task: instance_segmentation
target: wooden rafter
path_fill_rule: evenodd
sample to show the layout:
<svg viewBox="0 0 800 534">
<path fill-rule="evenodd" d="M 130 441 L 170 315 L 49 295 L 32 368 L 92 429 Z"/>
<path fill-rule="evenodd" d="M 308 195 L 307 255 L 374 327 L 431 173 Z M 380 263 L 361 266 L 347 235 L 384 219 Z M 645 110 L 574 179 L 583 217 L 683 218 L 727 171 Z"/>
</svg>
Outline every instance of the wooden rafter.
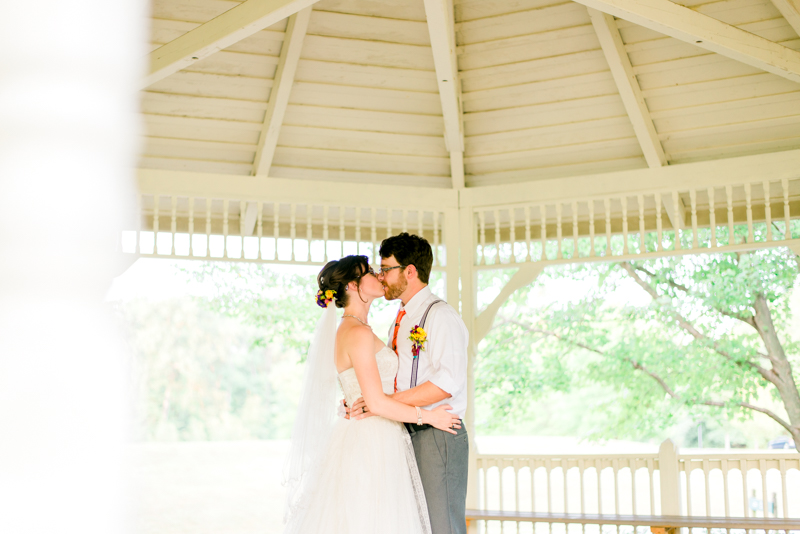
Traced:
<svg viewBox="0 0 800 534">
<path fill-rule="evenodd" d="M 667 0 L 575 0 L 576 2 L 661 33 L 791 80 L 800 83 L 800 52 L 791 49 Z"/>
<path fill-rule="evenodd" d="M 282 20 L 315 3 L 318 0 L 247 0 L 176 39 L 160 47 L 149 54 L 149 73 L 143 80 L 142 87 L 145 88 L 162 79 L 218 51 L 228 47 Z"/>
<path fill-rule="evenodd" d="M 463 153 L 464 149 L 463 132 L 463 121 L 461 101 L 461 92 L 458 71 L 455 42 L 453 0 L 424 0 L 427 22 L 431 43 L 445 127 L 445 138 L 451 161 L 451 173 L 454 189 L 462 189 L 464 185 Z"/>
<path fill-rule="evenodd" d="M 294 79 L 309 21 L 312 7 L 308 7 L 290 17 L 287 26 L 286 35 L 282 48 L 258 144 L 253 169 L 253 175 L 260 176 L 267 176 L 272 163 L 281 127 L 289 99 Z"/>
<path fill-rule="evenodd" d="M 589 15 L 623 103 L 649 167 L 659 167 L 667 165 L 667 159 L 654 125 L 622 39 L 616 22 L 613 16 L 589 7 Z M 684 210 L 680 200 L 677 211 L 669 199 L 664 199 L 664 207 L 673 228 L 683 228 Z"/>
<path fill-rule="evenodd" d="M 623 43 L 616 23 L 613 16 L 594 9 L 588 8 L 591 20 L 626 110 L 631 122 L 645 158 L 650 167 L 659 167 L 667 164 L 667 160 L 642 93 Z"/>
<path fill-rule="evenodd" d="M 800 34 L 800 2 L 797 0 L 772 0 L 772 2 L 782 15 L 792 27 L 799 36 Z"/>
<path fill-rule="evenodd" d="M 252 174 L 264 177 L 268 176 L 275 152 L 282 123 L 284 118 L 300 57 L 302 46 L 307 30 L 312 8 L 308 7 L 293 15 L 289 19 L 272 88 L 255 155 Z M 252 202 L 248 204 L 244 219 L 245 227 L 245 235 L 252 235 L 257 217 L 257 204 Z"/>
</svg>

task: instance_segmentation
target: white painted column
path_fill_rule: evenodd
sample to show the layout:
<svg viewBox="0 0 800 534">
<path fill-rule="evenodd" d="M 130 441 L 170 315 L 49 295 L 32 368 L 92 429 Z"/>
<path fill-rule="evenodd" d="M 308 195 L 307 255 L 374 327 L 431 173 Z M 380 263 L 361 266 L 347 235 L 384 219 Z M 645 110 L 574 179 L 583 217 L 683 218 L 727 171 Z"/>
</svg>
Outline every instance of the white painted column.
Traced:
<svg viewBox="0 0 800 534">
<path fill-rule="evenodd" d="M 680 475 L 678 459 L 678 448 L 671 440 L 667 439 L 661 445 L 659 449 L 659 472 L 661 496 L 661 515 L 676 516 L 681 515 L 681 494 Z"/>
<path fill-rule="evenodd" d="M 461 228 L 460 230 L 459 209 L 447 209 L 444 213 L 444 234 L 442 239 L 445 246 L 445 255 L 446 291 L 445 300 L 458 310 L 460 310 L 460 296 L 459 292 L 460 270 L 459 253 Z M 438 212 L 434 212 L 434 216 L 438 216 Z"/>
<path fill-rule="evenodd" d="M 474 264 L 476 246 L 473 229 L 474 225 L 472 208 L 467 206 L 459 208 L 461 290 L 461 314 L 469 333 L 467 378 L 468 384 L 468 404 L 465 424 L 470 437 L 470 456 L 468 485 L 466 505 L 467 509 L 478 509 L 478 502 L 477 449 L 475 445 L 475 386 L 474 369 L 477 352 L 475 341 L 475 323 L 477 307 L 477 274 Z M 477 533 L 477 524 L 472 521 L 468 533 L 473 534 Z"/>
<path fill-rule="evenodd" d="M 104 298 L 111 282 L 125 264 L 119 245 L 122 227 L 134 228 L 135 198 L 133 173 L 140 134 L 136 90 L 144 73 L 146 3 L 138 0 L 64 2 L 60 0 L 43 0 L 36 3 L 6 2 L 0 20 L 0 240 L 3 249 L 0 258 L 0 438 L 0 533 L 116 534 L 126 531 L 122 454 L 127 428 L 124 373 L 125 353 Z M 29 217 L 31 205 L 43 216 Z"/>
</svg>

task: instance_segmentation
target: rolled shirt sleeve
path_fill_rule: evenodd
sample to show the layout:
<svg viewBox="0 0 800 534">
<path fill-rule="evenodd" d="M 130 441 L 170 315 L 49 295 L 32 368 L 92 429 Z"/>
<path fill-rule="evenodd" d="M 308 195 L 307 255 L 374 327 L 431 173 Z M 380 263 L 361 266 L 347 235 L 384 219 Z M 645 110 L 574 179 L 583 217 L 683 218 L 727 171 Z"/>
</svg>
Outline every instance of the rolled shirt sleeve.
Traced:
<svg viewBox="0 0 800 534">
<path fill-rule="evenodd" d="M 456 412 L 463 416 L 466 406 L 466 398 L 468 354 L 467 355 L 468 332 L 461 318 L 453 308 L 446 304 L 437 304 L 431 312 L 426 327 L 428 334 L 428 345 L 425 352 L 430 366 L 426 379 L 444 391 L 450 394 L 451 398 L 436 404 L 451 404 Z"/>
</svg>

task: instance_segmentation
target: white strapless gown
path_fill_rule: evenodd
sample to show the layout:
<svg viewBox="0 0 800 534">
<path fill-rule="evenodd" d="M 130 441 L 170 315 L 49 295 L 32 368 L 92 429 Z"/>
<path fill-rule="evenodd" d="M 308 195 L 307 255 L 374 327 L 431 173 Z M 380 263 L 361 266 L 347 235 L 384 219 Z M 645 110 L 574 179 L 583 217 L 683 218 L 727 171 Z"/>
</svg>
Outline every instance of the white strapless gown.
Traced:
<svg viewBox="0 0 800 534">
<path fill-rule="evenodd" d="M 359 421 L 341 419 L 337 421 L 325 461 L 325 466 L 307 501 L 286 526 L 285 532 L 291 534 L 431 534 L 426 503 L 410 438 L 404 424 L 376 416 Z M 384 393 L 393 394 L 399 358 L 386 346 L 375 355 Z M 351 406 L 362 394 L 354 369 L 349 369 L 339 374 L 339 380 L 347 401 Z"/>
</svg>

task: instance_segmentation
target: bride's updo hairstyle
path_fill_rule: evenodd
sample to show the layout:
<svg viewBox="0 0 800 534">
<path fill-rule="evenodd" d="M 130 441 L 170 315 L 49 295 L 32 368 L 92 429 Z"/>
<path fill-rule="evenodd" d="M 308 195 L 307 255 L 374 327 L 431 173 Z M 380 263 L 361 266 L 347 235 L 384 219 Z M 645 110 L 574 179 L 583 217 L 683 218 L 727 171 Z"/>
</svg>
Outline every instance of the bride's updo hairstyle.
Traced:
<svg viewBox="0 0 800 534">
<path fill-rule="evenodd" d="M 335 300 L 335 305 L 339 308 L 344 308 L 348 303 L 348 296 L 346 290 L 347 284 L 354 281 L 360 285 L 360 281 L 362 277 L 369 269 L 369 261 L 367 257 L 362 255 L 351 255 L 338 260 L 334 260 L 327 263 L 322 269 L 317 277 L 319 289 L 324 292 L 328 290 L 336 291 Z"/>
</svg>

